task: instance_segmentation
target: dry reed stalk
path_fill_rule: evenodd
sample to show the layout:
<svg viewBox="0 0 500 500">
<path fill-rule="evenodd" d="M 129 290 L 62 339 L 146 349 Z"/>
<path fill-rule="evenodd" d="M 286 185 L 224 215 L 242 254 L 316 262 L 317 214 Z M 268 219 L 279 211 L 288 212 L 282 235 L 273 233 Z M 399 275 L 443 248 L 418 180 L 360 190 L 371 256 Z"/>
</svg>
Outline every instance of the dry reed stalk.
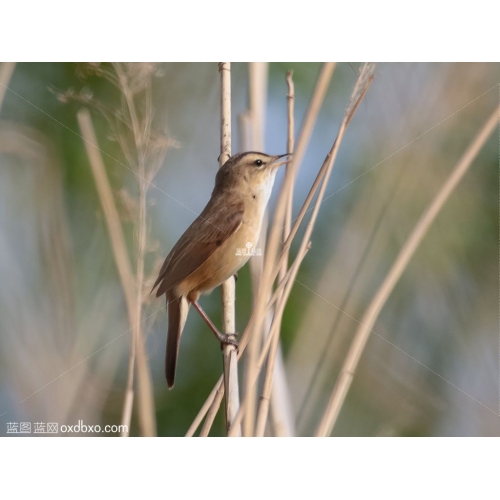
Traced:
<svg viewBox="0 0 500 500">
<path fill-rule="evenodd" d="M 244 114 L 241 122 L 243 139 L 240 143 L 240 151 L 264 151 L 264 132 L 268 71 L 268 63 L 255 63 L 249 62 L 248 66 L 249 82 L 248 109 Z M 255 417 L 257 405 L 257 388 L 249 382 L 253 379 L 253 372 L 258 359 L 258 353 L 264 331 L 260 331 L 250 339 L 245 360 L 243 382 L 244 386 L 243 393 L 249 400 L 248 408 L 243 421 L 243 435 L 247 437 L 252 436 L 255 424 Z M 253 304 L 256 300 L 263 268 L 261 258 L 251 258 L 249 262 L 252 285 Z M 262 248 L 265 244 L 268 221 L 268 213 L 267 208 L 261 226 L 258 248 Z"/>
<path fill-rule="evenodd" d="M 238 356 L 237 349 L 232 345 L 224 343 L 223 350 L 224 382 L 225 392 L 226 428 L 229 431 L 239 407 L 238 362 Z M 219 158 L 220 168 L 228 160 L 231 155 L 231 68 L 230 63 L 219 63 L 219 69 L 221 80 L 221 122 L 220 149 L 221 153 Z M 222 284 L 223 330 L 224 333 L 234 334 L 236 330 L 235 321 L 235 281 L 233 276 Z M 241 429 L 236 434 L 241 435 Z"/>
<path fill-rule="evenodd" d="M 329 153 L 313 185 L 313 187 L 322 182 L 318 196 L 310 219 L 307 225 L 305 233 L 300 246 L 299 252 L 302 252 L 309 242 L 329 178 L 342 140 L 348 125 L 352 119 L 356 110 L 367 91 L 373 79 L 373 75 L 374 65 L 365 64 L 362 69 L 359 77 L 355 86 L 345 113 L 337 136 Z M 263 391 L 261 397 L 261 403 L 259 407 L 258 414 L 256 432 L 256 436 L 262 436 L 264 433 L 268 412 L 268 402 L 272 386 L 272 377 L 273 373 L 272 369 L 275 363 L 277 339 L 275 339 L 269 355 Z M 289 247 L 289 243 L 290 237 L 296 233 L 301 214 L 305 215 L 307 200 L 313 197 L 308 195 L 306 202 L 302 208 L 301 213 L 295 222 L 294 226 L 284 244 L 277 266 L 279 268 L 285 260 Z M 277 273 L 275 269 L 270 269 L 268 280 L 273 283 Z"/>
<path fill-rule="evenodd" d="M 262 393 L 260 399 L 255 435 L 260 438 L 264 434 L 269 408 L 269 402 L 272 386 L 274 366 L 277 350 L 279 335 L 279 328 L 273 328 L 274 334 L 268 360 Z M 307 242 L 312 232 L 316 218 L 327 184 L 341 140 L 345 132 L 345 123 L 342 123 L 340 130 L 332 148 L 324 164 L 325 168 L 321 187 L 313 213 L 307 227 L 306 232 L 302 241 L 299 253 L 304 252 L 304 243 Z M 276 313 L 279 318 L 283 311 L 284 305 L 283 300 L 278 299 L 278 305 L 276 309 Z"/>
<path fill-rule="evenodd" d="M 256 62 L 248 64 L 249 74 L 249 113 L 250 119 L 252 147 L 257 151 L 263 151 L 264 147 L 264 132 L 265 116 L 267 96 L 268 68 L 268 63 L 259 63 Z"/>
<path fill-rule="evenodd" d="M 253 62 L 248 64 L 249 80 L 249 100 L 248 110 L 240 116 L 240 151 L 264 151 L 264 133 L 268 72 L 268 63 Z M 243 379 L 245 396 L 249 390 L 253 393 L 243 423 L 243 436 L 252 436 L 255 425 L 255 417 L 257 405 L 257 386 L 250 382 L 254 379 L 253 372 L 256 368 L 259 351 L 262 341 L 268 334 L 273 315 L 272 310 L 268 310 L 265 320 L 260 329 L 250 339 L 245 360 L 245 370 Z M 279 435 L 293 435 L 293 415 L 285 373 L 285 369 L 280 347 L 275 370 L 275 388 L 272 401 L 273 415 L 273 428 L 278 430 Z M 253 303 L 255 303 L 259 289 L 260 278 L 263 270 L 263 258 L 251 258 L 249 262 L 252 282 Z M 267 209 L 262 223 L 258 247 L 265 249 L 269 215 Z"/>
<path fill-rule="evenodd" d="M 216 384 L 216 391 L 214 399 L 208 410 L 204 423 L 200 432 L 200 437 L 208 437 L 210 431 L 219 408 L 225 393 L 224 380 L 222 376 L 219 384 Z M 237 430 L 235 435 L 240 436 L 240 424 L 235 424 L 233 428 Z M 228 436 L 233 427 L 233 425 L 228 431 Z"/>
<path fill-rule="evenodd" d="M 282 352 L 280 343 L 278 349 L 276 356 L 276 366 L 273 378 L 274 382 L 271 394 L 271 415 L 272 427 L 275 435 L 281 437 L 295 436 L 296 432 L 295 419 L 291 402 L 286 376 Z M 287 153 L 292 154 L 294 151 L 294 102 L 295 96 L 293 78 L 293 71 L 289 70 L 286 75 L 287 86 L 288 90 L 287 97 Z M 287 202 L 283 232 L 283 242 L 285 241 L 290 231 L 292 217 L 294 185 L 293 182 L 287 197 Z M 283 279 L 287 271 L 287 261 L 283 261 L 278 277 L 279 282 Z M 287 164 L 285 176 L 290 175 L 289 163 Z M 281 316 L 277 327 L 280 332 L 281 329 Z M 285 412 L 281 411 L 284 407 L 287 411 Z"/>
<path fill-rule="evenodd" d="M 92 124 L 90 114 L 87 109 L 82 109 L 77 114 L 80 130 L 82 135 L 103 210 L 106 223 L 110 237 L 114 257 L 124 292 L 125 299 L 132 335 L 131 351 L 137 352 L 137 357 L 146 360 L 146 356 L 139 321 L 137 304 L 134 292 L 134 279 L 127 250 L 119 215 L 109 183 L 102 158 L 99 151 L 97 139 Z M 151 384 L 146 382 L 143 387 L 143 398 L 139 407 L 141 429 L 142 434 L 151 436 L 156 434 L 156 429 Z M 129 428 L 123 435 L 128 435 L 134 395 L 132 386 L 127 384 L 122 421 Z M 144 366 L 137 372 L 142 374 L 142 378 L 149 380 L 149 372 L 146 364 L 146 371 L 144 375 Z"/>
<path fill-rule="evenodd" d="M 277 301 L 273 321 L 269 333 L 265 341 L 258 360 L 257 369 L 254 373 L 254 378 L 251 383 L 256 384 L 259 375 L 270 349 L 274 349 L 275 355 L 276 356 L 279 334 L 283 312 L 297 274 L 299 268 L 305 256 L 311 247 L 310 243 L 299 251 L 294 262 L 286 276 L 286 281 L 282 280 L 285 289 L 274 292 L 272 299 L 269 302 L 269 307 L 271 307 L 271 303 Z M 247 408 L 248 399 L 244 398 L 234 424 L 237 424 L 244 415 Z M 257 420 L 257 427 L 254 435 L 258 436 L 259 420 Z M 274 365 L 269 367 L 270 373 L 274 373 Z M 265 404 L 269 407 L 269 397 Z"/>
<path fill-rule="evenodd" d="M 472 141 L 431 203 L 419 220 L 401 250 L 362 318 L 337 380 L 326 409 L 316 430 L 316 436 L 329 436 L 333 429 L 353 379 L 354 374 L 373 327 L 382 309 L 395 286 L 431 225 L 449 197 L 465 174 L 499 122 L 500 108 L 497 108 Z"/>
<path fill-rule="evenodd" d="M 280 191 L 272 225 L 266 247 L 265 255 L 264 268 L 257 298 L 252 315 L 254 318 L 252 335 L 256 335 L 265 319 L 265 305 L 274 281 L 287 255 L 289 246 L 282 255 L 280 262 L 276 265 L 276 256 L 280 246 L 287 201 L 290 195 L 298 168 L 302 160 L 321 106 L 325 96 L 335 67 L 335 63 L 325 63 L 322 67 L 306 113 L 297 144 L 297 148 L 288 167 L 284 182 Z"/>
<path fill-rule="evenodd" d="M 7 91 L 11 78 L 15 68 L 16 64 L 15 62 L 2 62 L 0 65 L 0 112 L 2 107 L 2 106 L 6 91 Z"/>
<path fill-rule="evenodd" d="M 98 142 L 93 127 L 90 114 L 87 109 L 82 109 L 77 112 L 77 117 L 94 178 L 103 210 L 111 241 L 113 254 L 117 265 L 117 269 L 124 289 L 125 297 L 127 302 L 133 303 L 133 278 L 120 219 L 106 173 L 103 161 L 97 146 Z M 129 313 L 131 319 L 133 315 L 133 308 L 130 308 Z"/>
<path fill-rule="evenodd" d="M 401 185 L 405 171 L 401 170 L 393 183 L 381 210 L 374 211 L 371 197 L 363 197 L 343 223 L 343 228 L 338 237 L 341 243 L 330 257 L 323 270 L 322 277 L 314 291 L 320 296 L 326 297 L 332 293 L 332 276 L 336 276 L 336 283 L 342 283 L 343 296 L 335 314 L 324 316 L 324 301 L 311 301 L 301 320 L 302 327 L 298 330 L 305 338 L 297 336 L 287 359 L 288 368 L 299 365 L 306 370 L 294 370 L 293 380 L 296 400 L 300 402 L 297 413 L 297 425 L 300 430 L 310 413 L 314 413 L 314 398 L 317 402 L 321 384 L 321 377 L 329 377 L 327 366 L 337 362 L 332 355 L 341 351 L 341 346 L 345 335 L 350 336 L 348 332 L 339 331 L 350 318 L 341 311 L 346 311 L 354 291 L 362 275 L 361 270 L 378 268 L 377 263 L 369 261 L 368 256 L 374 256 L 377 251 L 374 244 L 387 212 Z M 373 226 L 363 248 L 358 248 L 352 253 L 352 239 L 346 236 L 352 228 L 361 220 L 365 221 L 369 219 L 373 220 Z M 325 338 L 315 337 L 315 347 L 306 353 L 307 361 L 300 362 L 296 360 L 310 343 L 309 331 L 319 329 L 326 333 Z M 346 266 L 344 258 L 359 253 L 351 264 Z M 370 191 L 376 191 L 375 184 L 370 184 Z M 367 261 L 370 267 L 365 267 Z"/>
<path fill-rule="evenodd" d="M 221 375 L 218 380 L 216 384 L 209 395 L 209 396 L 195 418 L 185 435 L 185 437 L 192 437 L 200 424 L 212 405 L 217 395 L 217 393 L 223 385 L 223 376 Z"/>
<path fill-rule="evenodd" d="M 308 145 L 315 123 L 328 89 L 336 64 L 334 63 L 324 63 L 319 74 L 301 129 L 292 160 L 287 166 L 285 179 L 279 195 L 273 222 L 266 251 L 266 270 L 272 269 L 274 261 L 280 245 L 279 243 L 284 225 L 285 215 L 288 206 L 287 202 L 291 197 L 295 178 Z"/>
<path fill-rule="evenodd" d="M 290 154 L 294 153 L 294 145 L 295 147 L 294 139 L 295 135 L 294 110 L 295 97 L 293 77 L 293 71 L 289 70 L 287 73 L 286 77 L 288 89 L 287 100 L 287 122 L 288 126 L 287 131 L 287 152 Z M 285 214 L 284 232 L 283 233 L 285 241 L 290 231 L 292 218 L 293 202 L 293 183 L 287 196 L 287 204 Z M 286 175 L 291 175 L 291 170 L 289 170 L 289 164 L 286 165 Z M 281 270 L 286 269 L 284 266 Z"/>
<path fill-rule="evenodd" d="M 284 183 L 280 192 L 268 241 L 266 246 L 264 266 L 256 302 L 254 306 L 255 321 L 252 336 L 258 335 L 266 318 L 264 310 L 266 300 L 269 296 L 273 283 L 278 271 L 282 264 L 276 266 L 275 262 L 281 238 L 287 201 L 291 196 L 296 173 L 301 162 L 326 93 L 335 67 L 335 63 L 325 63 L 322 67 L 306 113 L 299 137 L 297 148 L 291 162 L 287 167 Z"/>
</svg>

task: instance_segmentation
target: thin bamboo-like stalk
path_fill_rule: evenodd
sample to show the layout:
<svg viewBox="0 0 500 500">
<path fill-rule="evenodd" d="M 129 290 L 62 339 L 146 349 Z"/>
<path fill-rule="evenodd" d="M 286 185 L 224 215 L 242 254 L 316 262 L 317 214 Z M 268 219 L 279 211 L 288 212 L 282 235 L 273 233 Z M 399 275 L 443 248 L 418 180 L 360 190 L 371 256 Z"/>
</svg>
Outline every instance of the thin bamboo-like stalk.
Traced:
<svg viewBox="0 0 500 500">
<path fill-rule="evenodd" d="M 239 407 L 238 362 L 238 356 L 236 348 L 232 345 L 225 344 L 223 348 L 224 383 L 226 396 L 225 400 L 226 418 L 226 426 L 229 431 Z M 219 69 L 221 80 L 221 139 L 219 163 L 221 167 L 228 160 L 231 155 L 231 67 L 229 62 L 219 63 Z M 235 323 L 235 281 L 233 276 L 222 284 L 223 328 L 224 333 L 234 334 L 236 330 Z M 238 430 L 237 435 L 241 435 L 241 430 Z"/>
<path fill-rule="evenodd" d="M 472 141 L 431 203 L 419 220 L 398 255 L 392 266 L 363 316 L 339 375 L 328 404 L 316 431 L 316 436 L 330 436 L 353 379 L 354 374 L 373 327 L 382 309 L 399 279 L 410 261 L 434 220 L 492 133 L 498 125 L 500 108 L 497 108 L 490 117 Z"/>
<path fill-rule="evenodd" d="M 0 112 L 2 107 L 2 106 L 6 91 L 7 91 L 11 78 L 15 68 L 16 64 L 15 62 L 2 62 L 0 65 Z"/>
</svg>

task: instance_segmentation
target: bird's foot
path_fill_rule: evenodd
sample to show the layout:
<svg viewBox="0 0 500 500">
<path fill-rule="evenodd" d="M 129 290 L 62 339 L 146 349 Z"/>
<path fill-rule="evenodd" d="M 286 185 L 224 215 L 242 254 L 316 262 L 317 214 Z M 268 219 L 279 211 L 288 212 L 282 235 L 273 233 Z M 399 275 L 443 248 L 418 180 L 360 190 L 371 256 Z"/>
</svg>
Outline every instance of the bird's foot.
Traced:
<svg viewBox="0 0 500 500">
<path fill-rule="evenodd" d="M 227 333 L 225 334 L 219 333 L 218 340 L 220 341 L 221 345 L 221 349 L 222 351 L 224 345 L 231 345 L 235 347 L 237 352 L 238 352 L 238 343 L 236 337 L 237 339 L 238 334 L 236 333 Z"/>
</svg>

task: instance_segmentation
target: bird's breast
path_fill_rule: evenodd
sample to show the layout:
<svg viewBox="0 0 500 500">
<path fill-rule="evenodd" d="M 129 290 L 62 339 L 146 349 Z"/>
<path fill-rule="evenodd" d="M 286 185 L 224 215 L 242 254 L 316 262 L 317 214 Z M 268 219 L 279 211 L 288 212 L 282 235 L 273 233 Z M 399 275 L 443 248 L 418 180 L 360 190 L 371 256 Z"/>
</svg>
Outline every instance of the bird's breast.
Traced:
<svg viewBox="0 0 500 500">
<path fill-rule="evenodd" d="M 217 248 L 203 264 L 193 273 L 179 284 L 176 291 L 180 295 L 186 294 L 192 291 L 203 293 L 210 291 L 232 276 L 254 255 L 258 258 L 262 258 L 262 249 L 258 248 L 258 243 L 262 219 L 257 214 L 250 212 L 249 214 L 245 213 L 240 228 Z"/>
</svg>

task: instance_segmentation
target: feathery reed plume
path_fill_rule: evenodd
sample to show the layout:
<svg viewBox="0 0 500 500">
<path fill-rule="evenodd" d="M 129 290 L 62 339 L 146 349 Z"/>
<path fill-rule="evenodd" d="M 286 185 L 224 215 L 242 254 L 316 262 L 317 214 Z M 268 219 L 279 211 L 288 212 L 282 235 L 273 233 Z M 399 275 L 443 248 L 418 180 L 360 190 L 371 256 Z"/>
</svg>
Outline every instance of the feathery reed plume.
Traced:
<svg viewBox="0 0 500 500">
<path fill-rule="evenodd" d="M 122 416 L 123 429 L 130 429 L 134 394 L 137 389 L 140 430 L 143 435 L 154 435 L 156 431 L 153 396 L 145 345 L 145 333 L 143 323 L 143 310 L 148 297 L 147 289 L 154 273 L 153 269 L 148 276 L 145 270 L 145 255 L 154 245 L 148 240 L 147 215 L 147 192 L 169 149 L 177 144 L 153 130 L 152 79 L 156 71 L 156 65 L 145 63 L 114 63 L 109 67 L 93 63 L 82 68 L 86 74 L 93 73 L 106 79 L 120 90 L 123 104 L 119 110 L 110 109 L 105 105 L 84 95 L 71 92 L 62 95 L 63 99 L 84 102 L 102 114 L 107 121 L 137 181 L 138 200 L 123 192 L 124 200 L 129 206 L 136 239 L 136 248 L 132 260 L 126 247 L 119 215 L 99 151 L 88 111 L 81 111 L 78 116 L 82 132 L 106 219 L 116 262 L 124 291 L 132 334 L 129 357 L 127 384 Z M 135 270 L 132 271 L 131 261 L 135 261 Z"/>
</svg>

